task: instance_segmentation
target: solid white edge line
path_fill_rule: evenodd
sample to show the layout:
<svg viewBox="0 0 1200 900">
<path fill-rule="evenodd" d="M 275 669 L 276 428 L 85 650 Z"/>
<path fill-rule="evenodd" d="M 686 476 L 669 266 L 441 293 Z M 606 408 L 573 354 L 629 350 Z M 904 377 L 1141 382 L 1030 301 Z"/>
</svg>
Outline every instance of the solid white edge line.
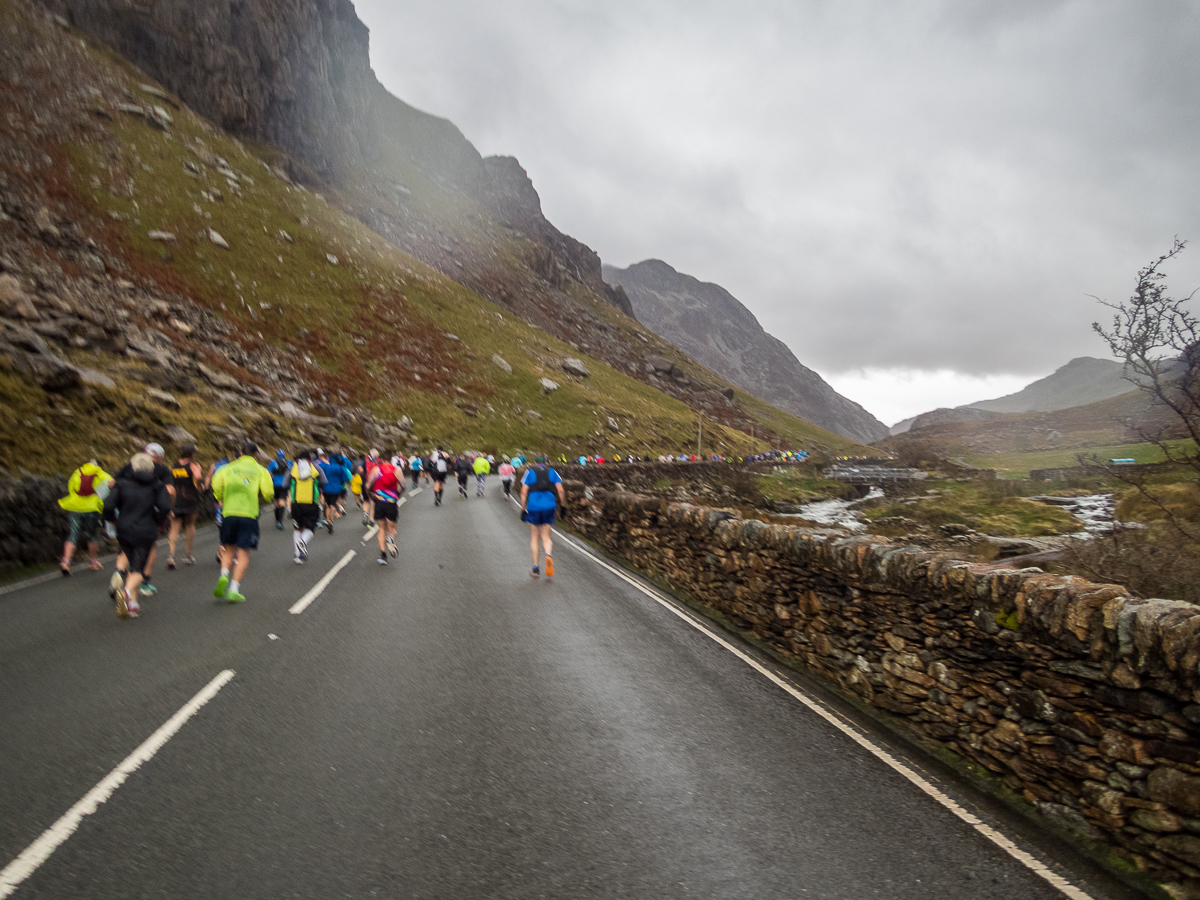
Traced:
<svg viewBox="0 0 1200 900">
<path fill-rule="evenodd" d="M 697 620 L 620 569 L 609 564 L 573 540 L 568 539 L 559 531 L 560 540 L 616 575 L 739 658 L 908 780 L 986 838 L 1072 900 L 1095 900 L 1091 896 L 1054 872 L 997 830 L 986 824 L 908 766 L 849 725 L 818 701 L 805 694 Z"/>
<path fill-rule="evenodd" d="M 133 772 L 155 755 L 169 739 L 235 675 L 234 670 L 224 670 L 219 674 L 134 751 L 14 860 L 0 872 L 0 900 L 11 895 L 21 883 L 36 871 L 78 828 L 85 816 L 93 814 Z"/>
<path fill-rule="evenodd" d="M 289 609 L 290 614 L 297 615 L 303 612 L 325 589 L 334 578 L 356 555 L 356 550 L 349 550 L 332 569 L 328 572 L 299 600 Z"/>
</svg>

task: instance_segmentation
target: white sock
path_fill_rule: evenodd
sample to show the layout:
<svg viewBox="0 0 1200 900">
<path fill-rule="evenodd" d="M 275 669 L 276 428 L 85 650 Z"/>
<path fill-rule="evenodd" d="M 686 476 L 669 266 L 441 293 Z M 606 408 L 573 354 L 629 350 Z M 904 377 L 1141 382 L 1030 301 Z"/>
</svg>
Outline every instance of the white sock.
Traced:
<svg viewBox="0 0 1200 900">
<path fill-rule="evenodd" d="M 230 569 L 223 567 L 220 572 L 221 576 L 227 577 L 230 573 Z"/>
<path fill-rule="evenodd" d="M 230 593 L 237 593 L 240 582 L 235 580 L 230 582 L 229 589 Z"/>
</svg>

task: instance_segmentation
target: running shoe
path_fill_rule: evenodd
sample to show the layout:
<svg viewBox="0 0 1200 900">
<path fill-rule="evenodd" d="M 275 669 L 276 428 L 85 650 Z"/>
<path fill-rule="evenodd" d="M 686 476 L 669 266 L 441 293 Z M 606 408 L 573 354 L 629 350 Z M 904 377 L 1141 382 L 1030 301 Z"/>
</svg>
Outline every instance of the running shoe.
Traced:
<svg viewBox="0 0 1200 900">
<path fill-rule="evenodd" d="M 393 537 L 389 537 L 386 542 L 387 544 L 387 553 L 393 558 L 398 558 L 398 548 Z"/>
<path fill-rule="evenodd" d="M 224 598 L 230 603 L 240 603 L 245 602 L 247 598 L 239 592 L 229 591 Z"/>
<path fill-rule="evenodd" d="M 294 556 L 294 563 L 298 565 L 304 565 L 305 560 L 298 556 Z"/>
<path fill-rule="evenodd" d="M 377 561 L 379 565 L 387 566 L 389 563 L 386 554 L 381 554 Z"/>
<path fill-rule="evenodd" d="M 554 574 L 554 565 L 551 557 L 547 555 L 545 558 L 545 573 L 547 577 L 552 577 Z"/>
<path fill-rule="evenodd" d="M 140 614 L 140 607 L 138 601 L 134 598 L 128 596 L 128 592 L 124 592 L 127 596 L 126 602 L 127 616 L 130 618 L 137 618 Z"/>
<path fill-rule="evenodd" d="M 306 541 L 301 540 L 298 546 L 299 556 L 302 561 L 306 561 L 309 555 Z"/>
<path fill-rule="evenodd" d="M 225 598 L 227 594 L 230 579 L 228 574 L 222 574 L 218 579 L 213 590 L 213 595 L 218 598 Z"/>
<path fill-rule="evenodd" d="M 173 570 L 176 568 L 176 562 L 174 557 L 169 557 L 167 561 L 167 565 L 168 569 Z"/>
<path fill-rule="evenodd" d="M 364 514 L 362 522 L 363 526 L 369 528 L 371 525 L 371 521 L 369 517 Z"/>
<path fill-rule="evenodd" d="M 334 531 L 333 521 L 333 517 L 329 517 L 326 522 L 328 533 L 332 535 Z"/>
<path fill-rule="evenodd" d="M 188 555 L 183 560 L 184 564 L 188 566 L 193 566 L 196 562 L 194 556 Z"/>
<path fill-rule="evenodd" d="M 124 577 L 124 573 L 117 571 L 110 577 L 109 588 L 109 593 L 110 599 L 116 600 L 119 592 L 123 592 Z"/>
<path fill-rule="evenodd" d="M 102 569 L 103 565 L 99 559 L 94 558 L 89 561 L 89 569 L 92 571 L 97 571 Z"/>
<path fill-rule="evenodd" d="M 215 557 L 217 563 L 220 564 L 222 560 L 220 551 L 218 550 Z"/>
<path fill-rule="evenodd" d="M 530 573 L 531 577 L 536 578 L 540 576 L 539 566 L 533 566 Z"/>
<path fill-rule="evenodd" d="M 126 592 L 122 587 L 114 593 L 116 612 L 119 617 L 126 618 L 129 616 L 129 598 Z"/>
<path fill-rule="evenodd" d="M 63 577 L 69 577 L 71 574 L 69 561 L 65 557 L 60 560 L 60 570 Z"/>
<path fill-rule="evenodd" d="M 157 592 L 157 587 L 150 583 L 143 583 L 139 589 L 139 594 L 142 596 L 154 596 Z"/>
<path fill-rule="evenodd" d="M 281 520 L 277 520 L 275 524 L 276 526 L 276 530 L 280 531 L 284 531 L 284 525 Z"/>
</svg>

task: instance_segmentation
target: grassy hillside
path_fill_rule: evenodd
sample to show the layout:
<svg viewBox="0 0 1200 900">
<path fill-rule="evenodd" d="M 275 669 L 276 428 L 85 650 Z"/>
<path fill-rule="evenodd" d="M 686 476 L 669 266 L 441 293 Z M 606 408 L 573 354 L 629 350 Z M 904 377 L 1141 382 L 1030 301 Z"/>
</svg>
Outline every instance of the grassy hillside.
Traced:
<svg viewBox="0 0 1200 900">
<path fill-rule="evenodd" d="M 21 66 L 12 117 L 42 126 L 28 146 L 45 154 L 45 169 L 31 177 L 18 162 L 0 165 L 9 185 L 36 197 L 121 267 L 89 285 L 75 253 L 38 240 L 30 215 L 0 222 L 5 251 L 26 285 L 34 285 L 48 267 L 64 280 L 57 294 L 124 293 L 129 322 L 163 336 L 177 353 L 281 398 L 288 380 L 275 377 L 271 360 L 298 373 L 308 412 L 322 417 L 362 406 L 385 423 L 409 416 L 417 442 L 502 451 L 536 447 L 552 452 L 655 453 L 694 446 L 698 414 L 682 403 L 532 326 L 391 246 L 355 218 L 269 168 L 272 148 L 253 148 L 231 139 L 199 117 L 145 90 L 146 76 L 110 52 L 60 28 L 20 3 L 0 7 L 0 23 L 15 41 L 9 64 Z M 1 416 L 14 427 L 0 431 L 0 467 L 61 472 L 92 452 L 115 455 L 178 424 L 196 436 L 204 453 L 216 453 L 231 425 L 270 443 L 309 441 L 311 429 L 278 413 L 276 404 L 233 404 L 227 391 L 178 392 L 179 408 L 146 399 L 146 364 L 92 345 L 84 349 L 63 343 L 54 352 L 112 378 L 116 385 L 59 393 L 41 390 L 10 361 L 0 365 Z M 735 399 L 758 424 L 792 446 L 843 454 L 865 449 L 739 393 Z M 749 453 L 767 447 L 761 436 L 705 422 L 708 452 Z M 154 298 L 212 313 L 198 325 L 153 312 Z M 597 310 L 616 328 L 639 331 L 652 350 L 687 359 L 613 310 Z M 337 439 L 358 448 L 370 442 L 361 429 L 343 416 L 332 429 Z M 161 105 L 173 120 L 165 131 L 121 105 Z M 571 376 L 561 369 L 564 356 L 582 359 L 591 376 Z M 686 368 L 723 389 L 729 385 L 688 359 Z M 542 377 L 558 383 L 556 392 L 542 393 Z"/>
</svg>

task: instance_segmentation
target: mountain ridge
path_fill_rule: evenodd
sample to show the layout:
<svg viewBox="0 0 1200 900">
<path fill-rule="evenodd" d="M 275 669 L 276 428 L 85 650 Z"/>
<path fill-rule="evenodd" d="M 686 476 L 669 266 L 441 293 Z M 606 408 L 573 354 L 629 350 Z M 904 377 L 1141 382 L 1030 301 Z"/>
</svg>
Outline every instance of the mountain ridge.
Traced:
<svg viewBox="0 0 1200 900">
<path fill-rule="evenodd" d="M 858 404 L 837 393 L 822 377 L 801 364 L 787 345 L 765 331 L 752 312 L 725 288 L 679 272 L 663 260 L 649 259 L 622 269 L 604 264 L 602 271 L 606 280 L 623 288 L 629 297 L 638 320 L 700 362 L 748 392 L 763 398 L 777 407 L 851 439 L 869 443 L 887 436 L 888 428 Z"/>
<path fill-rule="evenodd" d="M 1031 382 L 1019 391 L 994 399 L 974 402 L 957 407 L 933 410 L 894 424 L 890 430 L 891 435 L 955 421 L 980 421 L 993 418 L 982 413 L 1007 413 L 1048 412 L 1088 405 L 1126 393 L 1134 387 L 1124 376 L 1124 366 L 1116 360 L 1077 356 L 1049 375 Z"/>
</svg>

